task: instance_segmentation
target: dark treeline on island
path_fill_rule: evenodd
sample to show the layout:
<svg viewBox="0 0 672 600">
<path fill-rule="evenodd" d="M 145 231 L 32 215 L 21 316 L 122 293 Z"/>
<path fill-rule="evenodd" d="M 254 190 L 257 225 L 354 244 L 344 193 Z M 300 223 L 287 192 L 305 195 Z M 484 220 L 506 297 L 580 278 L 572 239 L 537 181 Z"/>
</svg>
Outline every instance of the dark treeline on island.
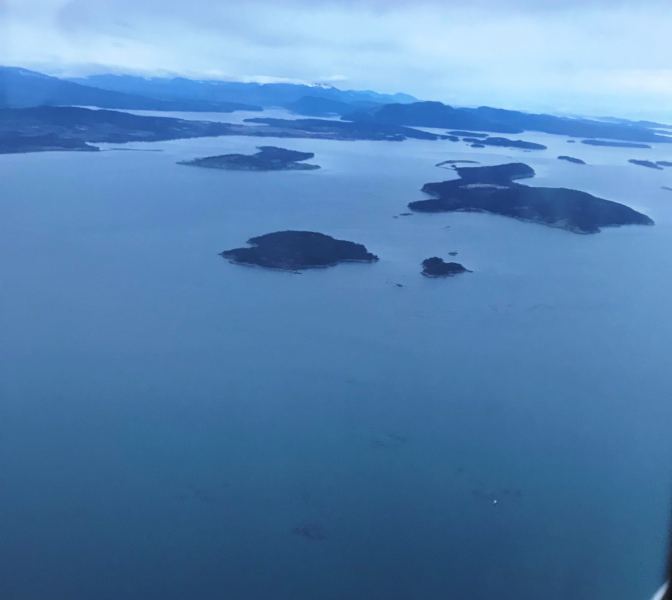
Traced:
<svg viewBox="0 0 672 600">
<path fill-rule="evenodd" d="M 508 186 L 512 181 L 522 179 L 534 177 L 535 172 L 529 165 L 522 163 L 509 163 L 491 166 L 471 167 L 453 167 L 459 176 L 461 184 L 486 184 Z M 426 184 L 429 185 L 442 185 L 440 184 Z"/>
<path fill-rule="evenodd" d="M 313 170 L 320 169 L 319 165 L 309 164 L 302 162 L 314 158 L 314 153 L 297 151 L 271 146 L 260 146 L 257 153 L 251 155 L 237 154 L 229 154 L 199 158 L 177 163 L 183 165 L 228 170 L 266 171 L 285 170 Z"/>
<path fill-rule="evenodd" d="M 491 137 L 481 138 L 465 137 L 462 141 L 473 144 L 471 146 L 482 147 L 489 146 L 513 148 L 528 150 L 544 150 L 548 148 L 545 145 L 521 140 L 513 140 L 503 137 Z"/>
<path fill-rule="evenodd" d="M 453 130 L 446 132 L 452 136 L 462 137 L 475 138 L 485 138 L 489 137 L 489 133 L 475 132 L 459 130 Z"/>
<path fill-rule="evenodd" d="M 283 270 L 297 270 L 333 266 L 343 262 L 374 262 L 378 260 L 377 256 L 369 252 L 364 245 L 344 240 L 339 240 L 321 233 L 305 231 L 280 231 L 259 236 L 247 240 L 250 247 L 233 249 L 222 252 L 222 256 L 238 264 L 251 265 Z"/>
<path fill-rule="evenodd" d="M 598 233 L 601 227 L 633 224 L 652 225 L 653 221 L 649 217 L 621 204 L 593 196 L 585 192 L 563 188 L 532 187 L 516 183 L 515 180 L 532 177 L 535 173 L 531 167 L 522 163 L 512 163 L 489 167 L 454 167 L 460 177 L 456 180 L 425 184 L 421 190 L 435 198 L 410 203 L 408 207 L 417 212 L 483 212 L 506 216 L 568 230 L 577 233 Z"/>
</svg>

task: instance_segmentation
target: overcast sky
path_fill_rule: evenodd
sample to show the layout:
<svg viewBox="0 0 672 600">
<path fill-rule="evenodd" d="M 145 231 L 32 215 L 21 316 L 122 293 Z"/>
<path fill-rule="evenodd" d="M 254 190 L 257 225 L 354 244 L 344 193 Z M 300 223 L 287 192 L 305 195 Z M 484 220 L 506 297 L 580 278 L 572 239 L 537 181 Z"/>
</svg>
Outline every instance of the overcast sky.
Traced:
<svg viewBox="0 0 672 600">
<path fill-rule="evenodd" d="M 672 0 L 472 0 L 468 2 L 445 0 L 95 0 L 0 0 L 0 50 L 3 62 L 59 74 L 86 74 L 113 70 L 232 79 L 281 79 L 330 82 L 340 87 L 409 92 L 424 99 L 437 99 L 460 105 L 485 104 L 517 108 L 631 116 L 672 117 Z"/>
</svg>

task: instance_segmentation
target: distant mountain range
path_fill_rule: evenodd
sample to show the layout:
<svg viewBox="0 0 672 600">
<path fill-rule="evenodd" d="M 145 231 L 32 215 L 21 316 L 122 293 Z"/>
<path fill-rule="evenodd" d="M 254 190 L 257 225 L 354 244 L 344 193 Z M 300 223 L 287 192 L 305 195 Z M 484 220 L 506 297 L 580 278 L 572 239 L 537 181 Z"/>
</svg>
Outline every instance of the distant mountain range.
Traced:
<svg viewBox="0 0 672 600">
<path fill-rule="evenodd" d="M 371 91 L 341 90 L 331 86 L 282 83 L 252 83 L 212 80 L 194 80 L 180 77 L 172 78 L 147 78 L 125 75 L 95 75 L 71 80 L 79 84 L 120 93 L 137 95 L 167 101 L 197 100 L 210 103 L 229 102 L 238 102 L 265 107 L 289 107 L 309 97 L 314 104 L 313 108 L 323 114 L 345 110 L 351 111 L 359 105 L 373 106 L 382 104 L 414 102 L 418 99 L 406 94 L 383 94 Z"/>
<path fill-rule="evenodd" d="M 106 90 L 61 79 L 25 69 L 13 67 L 0 67 L 0 108 L 20 108 L 40 106 L 74 105 L 124 109 L 212 111 L 229 112 L 235 110 L 261 110 L 261 107 L 238 102 L 208 102 L 198 99 L 185 98 L 177 102 L 118 91 Z"/>
<path fill-rule="evenodd" d="M 330 86 L 278 83 L 263 84 L 177 78 L 148 78 L 126 75 L 97 75 L 84 78 L 62 79 L 22 68 L 0 66 L 0 108 L 22 108 L 40 106 L 91 106 L 132 110 L 195 111 L 229 112 L 237 110 L 260 111 L 267 107 L 282 107 L 311 116 L 322 116 L 345 113 L 389 103 L 415 102 L 415 98 L 405 94 L 381 94 L 371 91 L 342 90 Z"/>
</svg>

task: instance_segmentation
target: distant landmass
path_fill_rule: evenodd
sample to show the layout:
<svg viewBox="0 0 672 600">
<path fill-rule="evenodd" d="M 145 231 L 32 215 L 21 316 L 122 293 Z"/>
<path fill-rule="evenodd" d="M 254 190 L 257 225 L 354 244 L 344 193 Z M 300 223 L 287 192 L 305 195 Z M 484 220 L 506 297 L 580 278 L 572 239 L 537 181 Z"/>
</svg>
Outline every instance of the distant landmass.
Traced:
<svg viewBox="0 0 672 600">
<path fill-rule="evenodd" d="M 643 143 L 629 142 L 622 142 L 607 140 L 590 139 L 586 139 L 581 141 L 581 143 L 588 145 L 604 147 L 629 148 L 635 148 L 642 149 L 651 148 L 651 146 L 647 144 Z M 656 141 L 671 141 L 669 140 L 653 140 Z"/>
<path fill-rule="evenodd" d="M 521 140 L 513 140 L 503 137 L 472 138 L 466 137 L 462 140 L 478 147 L 487 146 L 491 146 L 513 148 L 529 150 L 544 150 L 548 148 L 545 145 Z"/>
<path fill-rule="evenodd" d="M 344 240 L 339 240 L 321 233 L 306 231 L 280 231 L 251 238 L 247 242 L 251 247 L 228 250 L 221 253 L 222 256 L 240 264 L 260 266 L 273 269 L 292 270 L 333 266 L 343 262 L 374 262 L 378 260 L 377 256 L 369 252 L 364 245 Z"/>
<path fill-rule="evenodd" d="M 390 139 L 379 134 L 386 128 L 399 127 L 411 128 L 420 127 L 450 130 L 442 139 L 458 140 L 458 136 L 472 139 L 474 147 L 497 146 L 539 150 L 535 143 L 496 137 L 489 137 L 488 133 L 519 134 L 525 131 L 533 131 L 584 138 L 584 143 L 607 146 L 619 141 L 640 144 L 672 142 L 672 137 L 662 124 L 646 121 L 630 121 L 623 119 L 592 119 L 563 117 L 494 108 L 485 106 L 474 108 L 454 107 L 438 102 L 421 102 L 406 93 L 387 94 L 366 90 L 342 90 L 332 86 L 288 83 L 257 83 L 190 79 L 182 77 L 143 77 L 127 75 L 100 74 L 82 78 L 63 79 L 16 67 L 0 67 L 0 108 L 24 108 L 48 106 L 91 106 L 124 110 L 197 111 L 229 112 L 236 110 L 259 111 L 266 107 L 284 107 L 296 113 L 314 117 L 340 116 L 342 122 L 356 122 L 360 128 L 368 127 L 378 133 L 373 137 L 346 137 L 333 139 Z"/>
<path fill-rule="evenodd" d="M 380 104 L 370 101 L 355 100 L 348 102 L 327 98 L 312 96 L 304 96 L 296 101 L 285 104 L 284 107 L 292 112 L 300 115 L 320 117 L 339 116 L 357 110 L 372 108 Z"/>
<path fill-rule="evenodd" d="M 621 204 L 596 197 L 585 192 L 563 188 L 532 187 L 519 184 L 513 180 L 534 176 L 534 169 L 523 163 L 512 163 L 489 167 L 465 167 L 455 168 L 460 179 L 426 184 L 421 189 L 435 198 L 409 203 L 411 210 L 422 212 L 485 212 L 564 229 L 577 233 L 598 233 L 601 227 L 633 224 L 652 225 L 653 221 L 647 216 Z"/>
<path fill-rule="evenodd" d="M 279 137 L 303 137 L 348 140 L 367 140 L 402 141 L 408 138 L 430 140 L 440 139 L 441 136 L 408 127 L 376 123 L 365 123 L 323 119 L 290 119 L 268 118 L 259 117 L 246 119 L 245 123 L 268 125 L 278 131 Z"/>
<path fill-rule="evenodd" d="M 457 108 L 438 102 L 416 102 L 404 104 L 389 104 L 367 110 L 360 110 L 344 117 L 349 120 L 419 127 L 428 127 L 455 130 L 470 130 L 514 134 L 531 131 L 585 138 L 601 138 L 639 142 L 657 142 L 668 143 L 672 142 L 672 137 L 661 135 L 652 129 L 642 124 L 625 121 L 611 122 L 537 114 L 488 107 L 470 108 Z"/>
<path fill-rule="evenodd" d="M 294 112 L 310 116 L 338 115 L 390 103 L 415 102 L 415 98 L 407 94 L 383 94 L 366 90 L 341 90 L 332 86 L 280 83 L 263 84 L 212 80 L 195 80 L 182 77 L 145 77 L 105 74 L 79 78 L 64 79 L 18 67 L 0 66 L 0 108 L 21 108 L 43 106 L 90 106 L 128 110 L 187 111 L 204 112 L 261 111 L 265 107 L 284 107 Z"/>
<path fill-rule="evenodd" d="M 349 112 L 355 109 L 390 103 L 415 102 L 415 98 L 407 94 L 384 94 L 366 90 L 343 90 L 327 85 L 312 85 L 288 83 L 261 83 L 212 80 L 195 80 L 182 77 L 141 77 L 126 75 L 101 74 L 71 80 L 77 83 L 102 89 L 172 102 L 188 100 L 212 103 L 241 103 L 265 107 L 286 107 L 297 112 L 311 116 L 323 116 L 334 113 Z"/>
<path fill-rule="evenodd" d="M 86 144 L 105 143 L 148 142 L 187 138 L 217 136 L 239 136 L 352 140 L 399 141 L 409 138 L 435 140 L 439 136 L 410 128 L 395 126 L 353 123 L 324 119 L 305 119 L 295 120 L 271 119 L 249 120 L 247 124 L 236 124 L 139 115 L 118 111 L 98 110 L 76 107 L 36 107 L 20 109 L 0 109 L 0 152 L 28 152 L 46 150 L 94 150 Z"/>
<path fill-rule="evenodd" d="M 473 132 L 469 131 L 455 130 L 446 132 L 450 135 L 462 137 L 477 138 L 485 138 L 490 137 L 488 133 Z"/>
<path fill-rule="evenodd" d="M 0 108 L 19 108 L 43 106 L 93 106 L 104 108 L 174 111 L 208 111 L 229 112 L 237 110 L 260 111 L 262 107 L 238 102 L 210 102 L 194 98 L 168 99 L 158 99 L 127 92 L 102 89 L 87 85 L 61 79 L 30 70 L 13 67 L 0 67 Z"/>
<path fill-rule="evenodd" d="M 73 107 L 39 107 L 22 109 L 0 109 L 0 152 L 13 151 L 30 151 L 52 149 L 85 149 L 86 143 L 120 143 L 138 141 L 154 141 L 230 134 L 231 130 L 229 125 L 223 123 L 156 117 L 140 116 L 118 111 L 102 110 L 95 110 Z"/>
<path fill-rule="evenodd" d="M 22 135 L 10 131 L 0 133 L 0 154 L 19 153 L 54 151 L 99 151 L 99 148 L 78 139 L 64 138 L 52 133 Z"/>
<path fill-rule="evenodd" d="M 217 169 L 232 170 L 264 171 L 287 170 L 312 170 L 319 169 L 319 165 L 309 164 L 302 162 L 314 158 L 314 153 L 297 151 L 271 146 L 260 146 L 257 153 L 251 155 L 237 154 L 230 154 L 194 159 L 177 163 L 183 165 Z"/>
</svg>

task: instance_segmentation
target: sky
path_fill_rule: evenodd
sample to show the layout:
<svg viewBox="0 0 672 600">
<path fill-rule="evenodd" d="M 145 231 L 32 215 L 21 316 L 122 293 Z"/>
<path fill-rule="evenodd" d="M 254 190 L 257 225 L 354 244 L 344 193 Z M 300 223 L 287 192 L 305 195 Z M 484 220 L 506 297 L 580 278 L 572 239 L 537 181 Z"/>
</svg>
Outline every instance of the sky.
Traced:
<svg viewBox="0 0 672 600">
<path fill-rule="evenodd" d="M 78 75 L 106 72 L 129 72 L 154 75 L 176 74 L 204 78 L 271 81 L 283 80 L 331 83 L 341 88 L 410 93 L 421 99 L 434 99 L 457 105 L 485 105 L 576 114 L 672 119 L 672 0 L 457 0 L 99 0 L 0 0 L 0 52 L 5 64 L 27 67 L 58 75 Z"/>
</svg>

